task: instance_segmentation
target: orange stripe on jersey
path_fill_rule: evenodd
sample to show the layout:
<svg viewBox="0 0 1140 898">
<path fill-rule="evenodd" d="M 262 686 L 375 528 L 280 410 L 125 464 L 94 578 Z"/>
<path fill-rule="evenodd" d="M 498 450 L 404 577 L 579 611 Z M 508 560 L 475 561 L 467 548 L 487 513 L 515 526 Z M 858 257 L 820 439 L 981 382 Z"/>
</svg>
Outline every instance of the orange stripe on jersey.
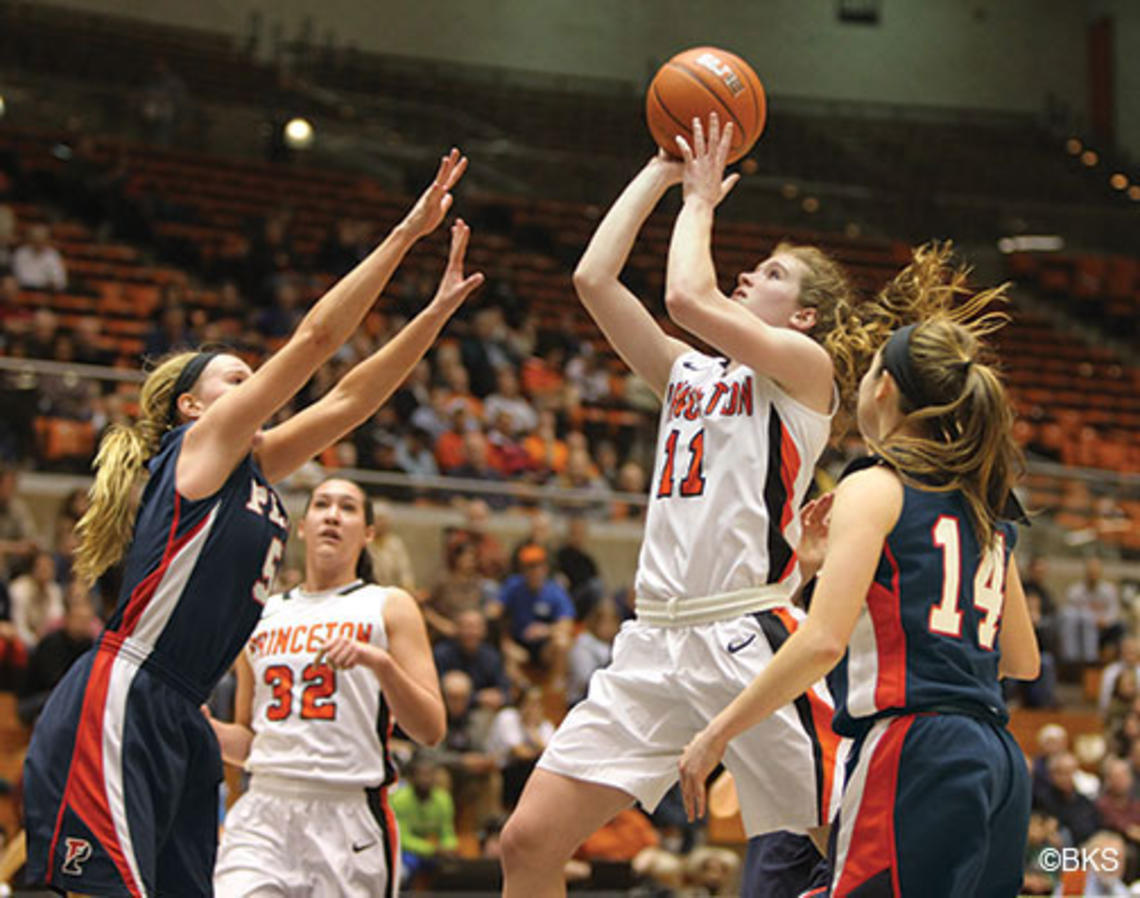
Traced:
<svg viewBox="0 0 1140 898">
<path fill-rule="evenodd" d="M 833 884 L 833 898 L 851 894 L 863 883 L 887 869 L 891 872 L 893 895 L 900 895 L 894 812 L 902 747 L 914 717 L 902 717 L 893 719 L 874 750 L 867 773 L 865 789 L 858 809 L 850 844 L 839 881 Z"/>
<path fill-rule="evenodd" d="M 830 810 L 835 781 L 836 766 L 841 741 L 841 737 L 834 732 L 832 725 L 834 707 L 809 688 L 805 694 L 809 704 L 816 735 L 821 751 L 822 780 L 819 797 L 819 820 L 821 825 L 830 822 Z M 786 608 L 775 608 L 771 611 L 780 619 L 790 634 L 796 631 L 798 621 Z"/>
</svg>

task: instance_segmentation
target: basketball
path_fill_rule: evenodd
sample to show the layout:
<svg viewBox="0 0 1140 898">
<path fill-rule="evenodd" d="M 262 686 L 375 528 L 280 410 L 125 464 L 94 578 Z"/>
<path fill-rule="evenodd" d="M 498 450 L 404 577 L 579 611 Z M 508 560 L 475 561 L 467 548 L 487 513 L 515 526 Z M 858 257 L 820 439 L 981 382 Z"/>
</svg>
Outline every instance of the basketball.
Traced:
<svg viewBox="0 0 1140 898">
<path fill-rule="evenodd" d="M 676 136 L 684 136 L 692 147 L 691 123 L 694 117 L 699 117 L 707 128 L 709 113 L 717 111 L 723 125 L 729 122 L 733 124 L 732 146 L 727 162 L 735 162 L 747 154 L 763 131 L 766 118 L 766 100 L 762 84 L 752 68 L 735 54 L 713 47 L 697 47 L 679 53 L 661 67 L 650 84 L 646 99 L 646 116 L 649 129 L 656 143 L 672 156 L 680 156 L 675 140 Z"/>
</svg>

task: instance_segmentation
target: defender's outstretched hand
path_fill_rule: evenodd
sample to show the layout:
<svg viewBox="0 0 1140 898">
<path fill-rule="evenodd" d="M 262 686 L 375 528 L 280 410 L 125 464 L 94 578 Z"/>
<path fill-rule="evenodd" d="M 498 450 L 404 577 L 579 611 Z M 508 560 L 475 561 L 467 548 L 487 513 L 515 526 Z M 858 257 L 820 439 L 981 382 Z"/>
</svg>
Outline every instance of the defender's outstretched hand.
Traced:
<svg viewBox="0 0 1140 898">
<path fill-rule="evenodd" d="M 693 136 L 694 146 L 690 146 L 683 136 L 677 136 L 676 140 L 683 159 L 683 195 L 686 200 L 692 197 L 698 197 L 715 206 L 728 194 L 739 180 L 739 173 L 724 177 L 724 171 L 731 146 L 733 125 L 729 121 L 721 131 L 718 115 L 714 111 L 710 116 L 709 132 L 707 142 L 700 118 L 693 118 Z"/>
<path fill-rule="evenodd" d="M 405 223 L 416 238 L 430 234 L 442 222 L 453 202 L 453 198 L 450 192 L 458 182 L 467 168 L 468 160 L 457 148 L 452 148 L 448 155 L 442 157 L 435 177 L 432 183 L 420 197 L 404 219 Z"/>
<path fill-rule="evenodd" d="M 484 282 L 484 274 L 476 272 L 464 277 L 463 271 L 466 251 L 470 235 L 470 227 L 461 219 L 457 219 L 451 229 L 451 241 L 447 265 L 441 278 L 436 292 L 431 304 L 441 307 L 450 315 L 469 295 Z"/>
</svg>

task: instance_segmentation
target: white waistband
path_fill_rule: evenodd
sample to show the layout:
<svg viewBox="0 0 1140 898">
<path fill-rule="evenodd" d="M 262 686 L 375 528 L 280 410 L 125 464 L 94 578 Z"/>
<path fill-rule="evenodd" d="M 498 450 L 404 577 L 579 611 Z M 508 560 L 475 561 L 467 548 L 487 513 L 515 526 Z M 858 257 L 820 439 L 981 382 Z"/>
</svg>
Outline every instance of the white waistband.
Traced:
<svg viewBox="0 0 1140 898">
<path fill-rule="evenodd" d="M 714 622 L 779 607 L 791 606 L 792 592 L 787 583 L 770 585 L 701 597 L 677 597 L 666 600 L 659 600 L 638 596 L 634 602 L 637 620 L 656 626 L 687 626 Z"/>
<path fill-rule="evenodd" d="M 249 791 L 285 798 L 300 800 L 342 801 L 355 798 L 359 799 L 364 795 L 365 787 L 358 785 L 341 784 L 322 781 L 254 773 L 250 779 Z"/>
</svg>

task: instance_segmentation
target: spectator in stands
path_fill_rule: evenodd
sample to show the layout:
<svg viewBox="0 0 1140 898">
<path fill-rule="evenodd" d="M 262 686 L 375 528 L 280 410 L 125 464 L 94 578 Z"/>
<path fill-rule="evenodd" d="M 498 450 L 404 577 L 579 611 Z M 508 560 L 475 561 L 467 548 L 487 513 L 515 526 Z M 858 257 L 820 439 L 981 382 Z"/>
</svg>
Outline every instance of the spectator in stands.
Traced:
<svg viewBox="0 0 1140 898">
<path fill-rule="evenodd" d="M 541 407 L 557 407 L 560 403 L 561 394 L 565 383 L 564 373 L 566 357 L 566 350 L 560 338 L 548 334 L 545 348 L 540 350 L 540 355 L 527 358 L 522 367 L 521 379 L 524 391 Z"/>
<path fill-rule="evenodd" d="M 566 365 L 566 380 L 575 387 L 582 401 L 589 404 L 598 404 L 609 398 L 609 375 L 603 366 L 601 359 L 591 343 L 585 342 L 580 345 L 576 355 Z"/>
<path fill-rule="evenodd" d="M 1025 878 L 1022 888 L 1024 894 L 1033 895 L 1053 895 L 1061 882 L 1061 876 L 1057 865 L 1052 862 L 1053 852 L 1063 847 L 1063 842 L 1058 831 L 1059 825 L 1056 818 L 1044 813 L 1035 811 L 1030 816 L 1027 845 Z"/>
<path fill-rule="evenodd" d="M 1125 870 L 1126 845 L 1121 835 L 1112 831 L 1105 830 L 1096 833 L 1082 845 L 1082 856 L 1090 859 L 1088 863 L 1081 865 L 1084 881 L 1081 893 L 1087 898 L 1105 898 L 1105 896 L 1119 896 L 1125 898 L 1133 893 L 1123 881 Z"/>
<path fill-rule="evenodd" d="M 0 202 L 0 276 L 10 271 L 12 260 L 12 253 L 16 243 L 16 230 L 17 220 L 14 211 L 10 205 Z"/>
<path fill-rule="evenodd" d="M 1103 578 L 1103 568 L 1100 559 L 1094 556 L 1086 559 L 1084 579 L 1070 587 L 1067 597 L 1067 610 L 1086 611 L 1095 623 L 1099 649 L 1118 645 L 1124 634 L 1124 629 L 1118 587 Z"/>
<path fill-rule="evenodd" d="M 439 475 L 439 468 L 431 448 L 431 442 L 427 432 L 414 427 L 397 442 L 395 457 L 400 470 L 412 476 L 422 476 L 427 477 Z"/>
<path fill-rule="evenodd" d="M 1132 671 L 1134 685 L 1140 683 L 1140 639 L 1134 636 L 1126 636 L 1121 640 L 1120 651 L 1120 658 L 1107 665 L 1102 672 L 1098 702 L 1098 708 L 1103 715 L 1107 715 L 1111 701 L 1114 695 L 1118 678 L 1126 671 Z"/>
<path fill-rule="evenodd" d="M 513 368 L 505 365 L 497 370 L 497 390 L 487 396 L 484 405 L 484 413 L 488 422 L 496 422 L 500 414 L 507 414 L 511 424 L 511 433 L 528 433 L 536 429 L 539 422 L 537 413 L 520 391 L 518 377 Z"/>
<path fill-rule="evenodd" d="M 557 436 L 557 420 L 554 412 L 544 408 L 539 414 L 539 422 L 535 431 L 524 439 L 523 446 L 529 455 L 541 481 L 548 479 L 551 475 L 560 473 L 565 469 L 569 450 L 565 442 Z"/>
<path fill-rule="evenodd" d="M 1034 805 L 1047 789 L 1049 779 L 1048 764 L 1053 757 L 1069 750 L 1069 737 L 1065 728 L 1059 724 L 1051 723 L 1041 727 L 1037 733 L 1036 738 L 1038 752 L 1032 761 L 1031 768 L 1033 783 Z"/>
<path fill-rule="evenodd" d="M 435 663 L 441 677 L 451 671 L 460 670 L 469 677 L 473 692 L 472 701 L 479 707 L 495 712 L 506 704 L 510 696 L 510 686 L 500 653 L 487 642 L 487 622 L 482 612 L 472 608 L 459 614 L 456 621 L 456 637 L 440 640 L 434 647 Z"/>
<path fill-rule="evenodd" d="M 555 567 L 574 602 L 578 620 L 585 618 L 602 594 L 603 588 L 596 561 L 587 550 L 588 522 L 584 516 L 574 514 L 568 518 L 566 539 L 555 555 Z"/>
<path fill-rule="evenodd" d="M 449 406 L 453 411 L 455 406 L 461 403 L 468 413 L 468 429 L 474 429 L 482 424 L 484 409 L 481 399 L 472 393 L 470 386 L 470 379 L 467 371 L 459 361 L 441 362 L 441 373 L 449 393 Z"/>
<path fill-rule="evenodd" d="M 508 656 L 508 662 L 525 660 L 550 673 L 552 689 L 565 689 L 566 661 L 571 639 L 574 616 L 573 603 L 561 585 L 549 577 L 548 553 L 540 545 L 525 546 L 519 553 L 520 572 L 504 582 L 497 601 L 488 606 L 488 616 L 492 619 L 502 616 L 507 622 L 507 645 L 515 649 Z"/>
<path fill-rule="evenodd" d="M 73 370 L 60 373 L 50 373 L 42 375 L 39 380 L 40 400 L 40 412 L 47 416 L 79 421 L 89 420 L 92 415 L 93 400 L 99 393 L 97 382 L 90 378 L 78 376 Z M 61 333 L 56 336 L 50 358 L 60 362 L 76 362 L 75 345 L 71 335 Z"/>
<path fill-rule="evenodd" d="M 1140 801 L 1133 794 L 1133 773 L 1127 760 L 1110 756 L 1104 763 L 1102 792 L 1095 804 L 1103 826 L 1124 836 L 1128 841 L 1133 852 L 1140 846 Z"/>
<path fill-rule="evenodd" d="M 72 579 L 72 569 L 75 552 L 78 546 L 78 538 L 75 528 L 79 518 L 72 518 L 62 511 L 55 520 L 54 525 L 55 529 L 53 558 L 55 569 L 55 580 L 59 583 L 69 583 Z"/>
<path fill-rule="evenodd" d="M 446 387 L 440 386 L 431 387 L 430 396 L 430 402 L 416 408 L 411 415 L 410 422 L 412 428 L 422 430 L 430 439 L 433 446 L 445 432 L 451 428 L 453 423 L 450 405 L 450 394 Z"/>
<path fill-rule="evenodd" d="M 487 739 L 494 712 L 472 701 L 473 685 L 469 676 L 461 670 L 449 670 L 441 676 L 441 686 L 447 717 L 447 731 L 442 745 L 430 751 L 430 756 L 447 769 L 452 783 L 452 793 L 460 809 L 477 809 L 476 819 L 499 813 L 499 799 L 500 787 L 496 761 L 487 750 Z"/>
<path fill-rule="evenodd" d="M 409 592 L 414 592 L 415 579 L 411 561 L 406 545 L 400 536 L 392 530 L 392 508 L 387 502 L 373 501 L 373 519 L 374 537 L 370 548 L 372 557 L 374 575 L 377 583 L 398 587 Z"/>
<path fill-rule="evenodd" d="M 114 353 L 104 347 L 99 335 L 100 326 L 97 318 L 90 316 L 85 316 L 78 321 L 73 330 L 72 337 L 74 345 L 74 360 L 79 363 L 93 365 L 108 366 L 114 364 Z M 107 392 L 114 387 L 108 383 L 104 388 Z"/>
<path fill-rule="evenodd" d="M 14 467 L 0 460 L 0 581 L 7 582 L 17 570 L 30 562 L 39 545 L 37 531 L 34 519 L 25 501 L 17 495 L 17 473 Z"/>
<path fill-rule="evenodd" d="M 470 610 L 481 610 L 496 597 L 496 585 L 482 576 L 478 570 L 476 548 L 467 541 L 458 541 L 447 549 L 447 572 L 434 589 L 429 600 L 423 607 L 425 618 L 433 632 L 444 637 L 453 637 L 457 635 L 457 624 L 460 613 Z"/>
<path fill-rule="evenodd" d="M 88 589 L 80 588 L 69 589 L 66 598 L 66 610 L 62 626 L 46 634 L 32 650 L 28 663 L 26 677 L 19 697 L 18 714 L 24 724 L 31 728 L 54 687 L 77 659 L 94 644 L 93 628 L 99 625 Z"/>
<path fill-rule="evenodd" d="M 620 812 L 605 825 L 589 836 L 573 855 L 578 859 L 601 861 L 631 861 L 645 849 L 658 847 L 660 840 L 648 817 L 639 808 L 626 808 Z"/>
<path fill-rule="evenodd" d="M 636 461 L 628 460 L 620 467 L 616 487 L 617 491 L 633 496 L 642 497 L 646 494 L 646 477 L 644 469 Z M 612 515 L 615 520 L 633 520 L 643 518 L 646 511 L 645 505 L 640 502 L 617 501 L 612 503 Z"/>
<path fill-rule="evenodd" d="M 1133 796 L 1140 799 L 1140 740 L 1134 740 L 1130 746 L 1126 757 L 1133 775 Z"/>
<path fill-rule="evenodd" d="M 594 672 L 610 663 L 612 655 L 612 645 L 621 623 L 615 602 L 604 597 L 594 604 L 585 618 L 585 628 L 576 638 L 569 652 L 567 699 L 571 705 L 586 697 L 589 681 Z"/>
<path fill-rule="evenodd" d="M 435 440 L 434 450 L 437 463 L 441 472 L 447 475 L 451 475 L 466 462 L 465 436 L 478 424 L 470 418 L 467 406 L 461 401 L 449 403 L 448 417 L 450 426 Z"/>
<path fill-rule="evenodd" d="M 507 572 L 507 559 L 505 550 L 500 541 L 488 528 L 491 511 L 487 503 L 481 499 L 471 499 L 464 506 L 465 519 L 463 527 L 452 531 L 448 537 L 449 546 L 452 542 L 463 540 L 469 542 L 475 549 L 477 560 L 477 568 L 481 576 L 492 581 L 501 581 Z"/>
<path fill-rule="evenodd" d="M 291 334 L 304 315 L 307 305 L 302 300 L 301 292 L 293 279 L 284 277 L 277 280 L 273 293 L 273 300 L 258 316 L 258 328 L 266 338 L 283 338 Z"/>
<path fill-rule="evenodd" d="M 490 425 L 487 434 L 488 441 L 497 457 L 497 466 L 506 479 L 521 480 L 531 480 L 533 464 L 518 435 L 509 412 L 501 410 L 489 421 Z"/>
<path fill-rule="evenodd" d="M 501 332 L 501 317 L 495 308 L 483 308 L 474 315 L 470 334 L 460 344 L 462 362 L 469 376 L 471 390 L 478 398 L 485 398 L 495 390 L 497 382 L 501 391 L 501 371 L 511 370 L 512 361 Z"/>
<path fill-rule="evenodd" d="M 1100 816 L 1094 803 L 1077 790 L 1074 778 L 1078 765 L 1076 757 L 1067 751 L 1052 756 L 1048 764 L 1048 786 L 1039 797 L 1038 809 L 1056 818 L 1068 833 L 1070 844 L 1080 845 L 1100 828 Z"/>
<path fill-rule="evenodd" d="M 52 359 L 57 337 L 59 333 L 59 325 L 57 316 L 49 309 L 41 308 L 34 313 L 31 323 L 31 329 L 24 339 L 26 354 L 29 358 L 38 359 Z"/>
<path fill-rule="evenodd" d="M 370 228 L 367 222 L 344 218 L 337 221 L 319 251 L 317 263 L 322 272 L 339 277 L 351 270 L 364 258 L 374 245 L 371 241 Z"/>
<path fill-rule="evenodd" d="M 554 724 L 545 716 L 542 689 L 530 688 L 524 692 L 517 707 L 510 706 L 502 708 L 495 717 L 488 738 L 488 751 L 498 760 L 502 777 L 502 806 L 508 811 L 514 808 L 525 784 L 555 730 Z"/>
<path fill-rule="evenodd" d="M 587 449 L 580 447 L 574 447 L 568 452 L 566 469 L 557 479 L 557 484 L 564 489 L 571 489 L 586 494 L 583 498 L 569 500 L 578 515 L 598 519 L 606 519 L 611 517 L 610 489 L 604 479 L 597 475 Z"/>
<path fill-rule="evenodd" d="M 177 348 L 191 345 L 192 335 L 189 329 L 186 308 L 180 304 L 174 303 L 163 307 L 158 321 L 144 339 L 144 354 L 156 359 Z"/>
<path fill-rule="evenodd" d="M 455 809 L 451 795 L 436 783 L 438 767 L 427 755 L 420 754 L 413 757 L 407 772 L 408 782 L 391 794 L 391 805 L 399 827 L 402 862 L 402 884 L 410 884 L 421 874 L 430 874 L 438 858 L 458 855 L 458 842 L 455 830 Z"/>
<path fill-rule="evenodd" d="M 14 626 L 7 618 L 8 597 L 6 584 L 0 581 L 0 604 L 4 605 L 3 611 L 0 615 L 0 690 L 7 692 L 17 692 L 24 684 L 29 653 L 23 642 L 19 637 Z"/>
<path fill-rule="evenodd" d="M 389 404 L 395 411 L 398 419 L 402 424 L 409 424 L 413 414 L 418 407 L 431 405 L 431 365 L 425 358 L 417 364 L 394 395 Z"/>
<path fill-rule="evenodd" d="M 463 437 L 463 462 L 449 472 L 455 477 L 495 483 L 503 481 L 503 475 L 498 468 L 494 450 L 481 430 L 470 430 Z M 485 501 L 492 509 L 501 510 L 509 506 L 511 502 L 510 495 L 496 492 L 487 494 Z"/>
<path fill-rule="evenodd" d="M 16 278 L 12 275 L 0 270 L 0 323 L 3 327 L 0 337 L 0 344 L 5 347 L 14 342 L 23 328 L 29 315 L 22 305 L 20 298 L 20 288 Z"/>
<path fill-rule="evenodd" d="M 528 546 L 538 546 L 544 549 L 548 554 L 552 554 L 555 550 L 553 516 L 545 510 L 538 510 L 531 515 L 527 532 L 524 536 L 514 547 L 511 554 L 510 571 L 517 574 L 521 569 L 519 558 L 520 552 Z"/>
<path fill-rule="evenodd" d="M 48 624 L 63 616 L 64 610 L 62 588 L 55 579 L 55 564 L 52 555 L 44 550 L 36 553 L 29 571 L 13 580 L 9 586 L 12 621 L 20 638 L 28 648 L 33 648 L 46 631 Z"/>
<path fill-rule="evenodd" d="M 707 846 L 701 846 L 693 851 L 686 860 L 686 880 L 689 887 L 696 890 L 701 894 L 715 896 L 735 894 L 740 864 L 739 857 L 727 849 Z"/>
<path fill-rule="evenodd" d="M 603 439 L 597 442 L 594 448 L 594 459 L 599 475 L 604 478 L 611 488 L 617 489 L 620 465 L 617 449 L 612 441 Z"/>
<path fill-rule="evenodd" d="M 61 253 L 51 244 L 49 227 L 43 224 L 36 224 L 27 229 L 27 243 L 18 247 L 12 256 L 12 272 L 21 287 L 27 289 L 62 291 L 67 288 L 67 272 Z"/>
</svg>

